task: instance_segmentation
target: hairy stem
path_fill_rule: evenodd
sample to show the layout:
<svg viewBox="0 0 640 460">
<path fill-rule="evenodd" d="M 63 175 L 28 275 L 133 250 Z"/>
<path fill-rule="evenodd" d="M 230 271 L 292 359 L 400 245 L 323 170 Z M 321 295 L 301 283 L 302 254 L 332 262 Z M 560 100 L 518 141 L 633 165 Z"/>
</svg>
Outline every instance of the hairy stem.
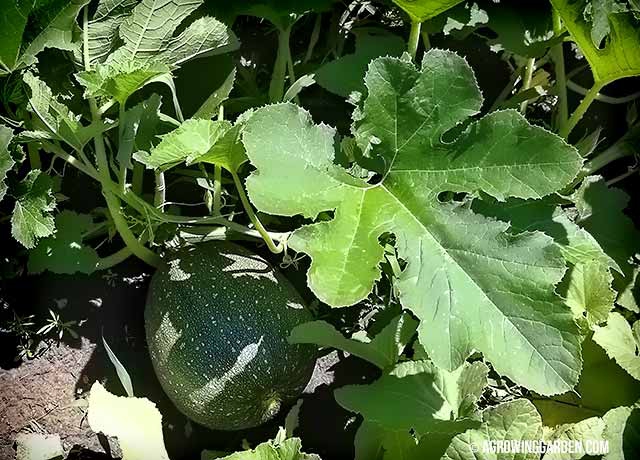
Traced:
<svg viewBox="0 0 640 460">
<path fill-rule="evenodd" d="M 422 30 L 421 33 L 422 40 L 425 51 L 428 51 L 431 47 L 430 39 L 427 30 Z"/>
<path fill-rule="evenodd" d="M 577 124 L 582 118 L 590 106 L 597 96 L 599 91 L 603 87 L 603 83 L 596 82 L 593 86 L 587 93 L 584 98 L 568 120 L 567 123 L 562 126 L 559 132 L 560 136 L 566 139 Z"/>
<path fill-rule="evenodd" d="M 531 85 L 533 73 L 535 69 L 535 58 L 531 58 L 527 60 L 525 69 L 525 73 L 523 79 L 523 83 L 521 91 L 525 91 L 529 89 Z M 520 108 L 520 112 L 524 115 L 526 111 L 528 103 L 528 100 L 526 100 L 521 103 Z"/>
<path fill-rule="evenodd" d="M 639 126 L 631 130 L 615 143 L 586 163 L 583 168 L 581 175 L 582 177 L 593 174 L 609 164 L 619 159 L 639 153 L 636 142 L 637 142 L 638 131 L 640 131 L 640 126 Z"/>
<path fill-rule="evenodd" d="M 421 22 L 417 21 L 412 21 L 411 26 L 408 44 L 408 48 L 407 49 L 413 61 L 415 61 L 416 56 L 419 43 L 421 28 Z"/>
<path fill-rule="evenodd" d="M 270 102 L 280 102 L 284 94 L 285 81 L 290 53 L 289 48 L 289 43 L 291 27 L 282 30 L 278 30 L 278 48 L 273 70 L 268 94 Z"/>
<path fill-rule="evenodd" d="M 98 270 L 104 270 L 112 267 L 117 265 L 125 260 L 132 255 L 131 251 L 126 245 L 125 247 L 110 255 L 106 257 L 101 258 L 97 263 L 95 269 Z"/>
<path fill-rule="evenodd" d="M 152 266 L 157 267 L 160 263 L 160 259 L 158 255 L 144 246 L 135 236 L 128 226 L 121 209 L 121 204 L 119 198 L 110 190 L 112 181 L 102 132 L 97 132 L 94 136 L 94 142 L 99 178 L 103 189 L 103 193 L 110 213 L 117 231 L 124 242 L 131 252 L 145 262 Z M 90 70 L 88 39 L 88 10 L 85 6 L 83 18 L 84 64 L 86 70 Z M 101 117 L 99 109 L 94 98 L 90 97 L 88 99 L 90 107 L 92 122 L 98 123 Z"/>
<path fill-rule="evenodd" d="M 213 196 L 213 208 L 212 215 L 220 215 L 222 206 L 222 169 L 219 165 L 215 165 L 214 170 L 214 176 L 213 189 L 214 187 Z"/>
<path fill-rule="evenodd" d="M 306 63 L 312 58 L 315 47 L 319 39 L 321 30 L 322 20 L 322 14 L 317 12 L 313 29 L 309 41 L 305 57 L 303 62 Z"/>
<path fill-rule="evenodd" d="M 59 157 L 75 168 L 96 180 L 99 180 L 99 175 L 96 169 L 90 164 L 88 165 L 74 157 L 65 151 L 57 145 L 49 142 L 44 141 L 41 144 L 44 150 L 48 151 Z"/>
<path fill-rule="evenodd" d="M 29 162 L 31 170 L 37 169 L 41 169 L 41 162 L 39 152 L 37 148 L 34 144 L 30 143 L 27 147 L 28 152 Z"/>
<path fill-rule="evenodd" d="M 553 61 L 556 80 L 555 91 L 558 97 L 558 102 L 554 119 L 554 125 L 557 129 L 567 123 L 568 117 L 567 83 L 563 49 L 563 42 L 560 42 L 551 48 L 551 56 Z M 554 35 L 557 37 L 561 35 L 563 30 L 561 18 L 555 9 L 552 9 L 553 19 L 553 25 Z"/>
<path fill-rule="evenodd" d="M 133 192 L 138 195 L 142 194 L 143 189 L 144 175 L 144 166 L 140 163 L 132 159 L 133 165 L 133 171 L 132 180 L 131 184 Z"/>
<path fill-rule="evenodd" d="M 154 205 L 159 211 L 164 212 L 164 205 L 166 197 L 166 190 L 165 177 L 164 172 L 156 171 L 155 176 L 154 202 Z"/>
<path fill-rule="evenodd" d="M 270 251 L 274 253 L 281 253 L 284 247 L 281 245 L 276 246 L 268 231 L 264 227 L 253 210 L 253 209 L 244 190 L 242 182 L 236 172 L 231 172 L 232 176 L 237 189 L 242 204 L 249 218 L 267 245 Z"/>
</svg>

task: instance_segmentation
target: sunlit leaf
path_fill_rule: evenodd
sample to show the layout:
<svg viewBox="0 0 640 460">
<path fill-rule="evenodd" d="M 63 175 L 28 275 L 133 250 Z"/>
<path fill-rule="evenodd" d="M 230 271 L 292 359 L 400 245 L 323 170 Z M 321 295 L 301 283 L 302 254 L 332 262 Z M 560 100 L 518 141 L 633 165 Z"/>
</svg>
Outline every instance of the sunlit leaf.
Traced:
<svg viewBox="0 0 640 460">
<path fill-rule="evenodd" d="M 384 232 L 394 233 L 399 256 L 408 264 L 396 283 L 403 305 L 420 318 L 419 339 L 436 364 L 450 371 L 459 367 L 474 349 L 482 351 L 497 371 L 542 394 L 556 394 L 574 387 L 580 368 L 579 340 L 571 312 L 553 292 L 565 271 L 565 262 L 550 238 L 538 232 L 508 235 L 508 224 L 487 219 L 454 202 L 442 203 L 437 198 L 441 191 L 476 193 L 481 190 L 502 201 L 508 197 L 540 198 L 564 187 L 574 178 L 582 162 L 577 152 L 561 139 L 539 127 L 530 126 L 516 111 L 496 112 L 470 124 L 456 139 L 444 141 L 443 134 L 479 110 L 482 100 L 472 72 L 464 60 L 451 52 L 433 50 L 426 54 L 420 71 L 404 60 L 383 57 L 373 61 L 365 78 L 369 94 L 357 115 L 354 129 L 359 143 L 385 164 L 381 182 L 373 185 L 350 175 L 334 162 L 334 130 L 324 125 L 313 125 L 308 114 L 293 105 L 281 104 L 258 109 L 248 120 L 242 137 L 250 160 L 257 170 L 246 180 L 250 198 L 259 210 L 276 215 L 316 217 L 321 211 L 336 210 L 334 219 L 300 228 L 289 238 L 289 246 L 312 257 L 308 285 L 320 299 L 333 306 L 351 305 L 366 297 L 379 277 L 383 251 L 378 239 Z"/>
</svg>

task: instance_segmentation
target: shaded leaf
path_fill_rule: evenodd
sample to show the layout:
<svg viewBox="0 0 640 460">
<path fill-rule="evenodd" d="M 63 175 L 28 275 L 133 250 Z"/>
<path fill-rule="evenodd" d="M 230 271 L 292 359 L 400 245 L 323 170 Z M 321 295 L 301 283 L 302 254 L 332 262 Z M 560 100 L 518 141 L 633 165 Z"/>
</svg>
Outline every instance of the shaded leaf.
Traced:
<svg viewBox="0 0 640 460">
<path fill-rule="evenodd" d="M 46 48 L 56 48 L 64 50 L 73 50 L 79 29 L 76 23 L 76 18 L 81 10 L 90 0 L 59 0 L 55 1 L 41 0 L 28 1 L 16 0 L 7 4 L 7 8 L 3 7 L 2 21 L 0 25 L 0 74 L 36 63 L 36 55 Z"/>
<path fill-rule="evenodd" d="M 11 170 L 15 164 L 15 163 L 9 151 L 9 144 L 13 137 L 13 131 L 9 128 L 3 125 L 0 125 L 0 200 L 1 202 L 6 193 L 7 189 L 5 182 L 7 172 Z"/>
<path fill-rule="evenodd" d="M 29 249 L 33 249 L 39 239 L 53 234 L 55 230 L 55 222 L 52 213 L 56 206 L 55 200 L 52 190 L 53 183 L 52 178 L 38 170 L 32 170 L 16 188 L 15 192 L 16 200 L 11 220 L 13 237 L 24 246 Z"/>
<path fill-rule="evenodd" d="M 129 374 L 124 366 L 117 357 L 108 344 L 102 335 L 102 341 L 108 356 L 115 369 L 119 379 L 125 391 L 129 397 L 134 397 L 134 393 L 132 383 Z"/>
<path fill-rule="evenodd" d="M 235 66 L 220 87 L 210 95 L 198 109 L 192 118 L 200 118 L 207 119 L 214 118 L 218 113 L 219 106 L 228 98 L 234 86 L 236 74 Z"/>
<path fill-rule="evenodd" d="M 388 430 L 409 432 L 413 430 L 420 435 L 431 432 L 461 432 L 469 426 L 473 426 L 473 416 L 476 408 L 475 404 L 487 383 L 488 368 L 482 363 L 465 364 L 453 372 L 443 371 L 429 361 L 410 361 L 400 363 L 374 383 L 367 385 L 350 385 L 335 390 L 335 396 L 338 403 L 348 410 L 362 414 L 365 420 Z"/>
<path fill-rule="evenodd" d="M 613 359 L 632 376 L 640 381 L 640 342 L 638 336 L 633 333 L 631 327 L 624 317 L 616 312 L 612 312 L 609 316 L 606 325 L 601 327 L 597 326 L 594 331 L 593 340 L 604 349 L 608 356 Z M 634 330 L 640 329 L 640 320 L 634 324 Z"/>
<path fill-rule="evenodd" d="M 68 144 L 77 150 L 81 150 L 84 145 L 89 141 L 92 136 L 92 127 L 82 127 L 79 116 L 71 112 L 67 106 L 58 100 L 58 97 L 54 97 L 51 90 L 46 83 L 30 72 L 26 72 L 23 77 L 24 81 L 31 88 L 31 95 L 29 99 L 30 108 L 42 122 L 52 135 Z"/>
<path fill-rule="evenodd" d="M 72 211 L 65 210 L 56 215 L 55 220 L 56 234 L 40 240 L 35 248 L 29 252 L 28 269 L 30 273 L 40 273 L 46 270 L 56 273 L 66 274 L 81 273 L 93 273 L 100 258 L 94 249 L 83 244 L 83 234 L 93 228 L 93 221 L 90 215 L 78 214 Z"/>
<path fill-rule="evenodd" d="M 160 123 L 159 114 L 161 99 L 159 95 L 153 93 L 148 99 L 125 111 L 124 116 L 119 119 L 119 141 L 118 152 L 116 158 L 119 164 L 127 167 L 131 167 L 131 157 L 133 152 L 141 150 L 148 151 L 153 147 L 153 141 L 156 137 L 156 127 Z"/>
<path fill-rule="evenodd" d="M 630 262 L 636 254 L 640 252 L 640 233 L 635 227 L 632 221 L 624 212 L 630 198 L 622 190 L 608 187 L 601 176 L 590 176 L 585 179 L 572 197 L 578 211 L 578 224 L 592 235 L 598 242 L 603 249 L 619 266 L 623 275 L 615 273 L 613 287 L 619 292 L 623 292 L 635 283 L 635 266 Z M 618 298 L 618 303 L 625 307 L 634 311 L 640 311 L 638 307 L 638 300 L 632 295 Z M 615 228 L 615 238 L 610 232 Z"/>
<path fill-rule="evenodd" d="M 348 54 L 326 63 L 316 70 L 315 77 L 319 85 L 331 92 L 346 98 L 354 91 L 365 92 L 365 87 L 363 83 L 363 77 L 371 60 L 380 56 L 400 56 L 407 46 L 402 38 L 376 29 L 353 30 L 356 38 L 355 50 L 354 54 Z"/>
<path fill-rule="evenodd" d="M 289 339 L 289 343 L 309 343 L 337 348 L 366 360 L 383 369 L 395 364 L 416 330 L 418 324 L 409 314 L 402 314 L 392 320 L 382 331 L 372 338 L 367 337 L 355 339 L 346 338 L 330 324 L 324 321 L 313 321 L 296 326 L 291 332 Z"/>
</svg>

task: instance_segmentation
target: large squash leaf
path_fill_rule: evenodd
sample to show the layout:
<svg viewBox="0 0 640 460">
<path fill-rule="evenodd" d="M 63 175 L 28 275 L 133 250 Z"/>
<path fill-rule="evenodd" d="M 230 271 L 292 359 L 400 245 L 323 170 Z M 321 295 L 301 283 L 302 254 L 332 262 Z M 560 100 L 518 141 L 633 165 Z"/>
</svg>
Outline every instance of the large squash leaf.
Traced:
<svg viewBox="0 0 640 460">
<path fill-rule="evenodd" d="M 596 32 L 592 35 L 592 25 L 585 16 L 585 12 L 590 10 L 591 4 L 590 0 L 550 0 L 554 7 L 558 12 L 573 39 L 577 44 L 589 63 L 596 84 L 603 85 L 622 78 L 640 75 L 640 54 L 638 50 L 640 46 L 640 28 L 637 20 L 631 12 L 606 14 L 608 12 L 601 7 L 595 6 L 594 12 L 605 15 L 608 20 L 608 27 L 603 33 L 602 28 L 596 28 Z M 605 45 L 601 49 L 594 41 L 602 38 L 610 29 L 610 33 L 605 41 Z"/>
<path fill-rule="evenodd" d="M 419 22 L 423 22 L 430 18 L 434 17 L 461 2 L 463 0 L 393 0 L 395 4 L 401 8 L 410 16 L 412 20 Z"/>
<path fill-rule="evenodd" d="M 66 50 L 71 50 L 75 48 L 79 29 L 76 23 L 76 17 L 80 11 L 90 0 L 15 0 L 3 3 L 0 19 L 0 75 L 11 72 L 36 62 L 36 55 L 46 48 L 56 48 Z"/>
<path fill-rule="evenodd" d="M 335 396 L 338 403 L 347 409 L 362 414 L 366 421 L 375 423 L 387 429 L 394 430 L 414 431 L 420 435 L 431 432 L 460 432 L 472 424 L 477 401 L 487 384 L 488 367 L 480 361 L 472 364 L 467 363 L 452 372 L 443 371 L 428 360 L 401 362 L 374 383 L 367 385 L 350 385 L 335 390 Z"/>
<path fill-rule="evenodd" d="M 395 233 L 398 255 L 408 263 L 397 283 L 402 303 L 420 318 L 419 339 L 436 364 L 448 370 L 457 369 L 474 349 L 482 351 L 499 372 L 540 393 L 553 394 L 569 390 L 576 383 L 580 368 L 580 345 L 572 315 L 553 291 L 565 271 L 563 258 L 549 237 L 536 232 L 513 236 L 506 233 L 509 225 L 476 215 L 463 205 L 438 201 L 440 191 L 476 193 L 481 190 L 501 201 L 508 197 L 539 198 L 565 186 L 574 178 L 582 162 L 575 150 L 558 137 L 529 123 L 515 111 L 495 112 L 469 125 L 456 139 L 444 141 L 443 136 L 452 128 L 480 110 L 482 99 L 469 65 L 454 53 L 436 50 L 426 53 L 421 70 L 401 59 L 381 58 L 372 61 L 365 80 L 369 93 L 353 129 L 364 150 L 370 149 L 387 165 L 381 181 L 373 185 L 352 176 L 334 163 L 333 130 L 325 125 L 313 125 L 307 112 L 287 103 L 261 108 L 246 122 L 243 137 L 248 156 L 257 170 L 246 181 L 251 200 L 261 211 L 278 215 L 315 217 L 319 212 L 335 209 L 335 219 L 300 228 L 289 239 L 290 248 L 309 254 L 313 260 L 308 275 L 309 285 L 319 298 L 333 306 L 351 305 L 366 297 L 379 277 L 383 250 L 377 239 L 385 233 Z"/>
<path fill-rule="evenodd" d="M 169 3 L 157 0 L 143 0 L 131 10 L 131 2 L 111 2 L 96 13 L 98 20 L 90 34 L 89 53 L 90 62 L 95 62 L 94 70 L 81 72 L 76 76 L 92 96 L 107 98 L 112 97 L 122 104 L 134 92 L 149 82 L 166 75 L 175 67 L 191 59 L 231 51 L 239 46 L 237 38 L 229 28 L 214 18 L 206 17 L 200 18 L 191 23 L 179 35 L 174 34 L 183 21 L 201 5 L 203 0 L 176 0 Z M 117 42 L 116 29 L 122 45 L 114 51 L 101 63 L 102 57 L 111 51 Z M 109 10 L 109 6 L 121 14 L 108 15 L 103 10 Z"/>
<path fill-rule="evenodd" d="M 505 460 L 509 459 L 526 460 L 539 460 L 539 454 L 535 452 L 527 453 L 523 452 L 519 453 L 502 452 L 493 453 L 487 448 L 493 440 L 526 441 L 543 440 L 542 422 L 540 416 L 531 402 L 524 399 L 517 399 L 484 411 L 482 424 L 479 428 L 469 430 L 455 437 L 441 460 Z"/>
</svg>

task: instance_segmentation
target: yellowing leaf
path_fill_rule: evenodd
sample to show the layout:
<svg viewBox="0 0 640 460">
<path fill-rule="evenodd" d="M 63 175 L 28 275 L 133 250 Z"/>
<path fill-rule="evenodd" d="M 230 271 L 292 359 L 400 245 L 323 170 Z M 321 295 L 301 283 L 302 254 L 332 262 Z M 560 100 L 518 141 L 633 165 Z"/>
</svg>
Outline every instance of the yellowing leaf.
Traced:
<svg viewBox="0 0 640 460">
<path fill-rule="evenodd" d="M 170 460 L 164 446 L 161 421 L 162 417 L 155 404 L 145 398 L 126 397 L 116 396 L 108 392 L 98 381 L 92 385 L 89 400 L 88 420 L 91 428 L 94 432 L 101 432 L 108 436 L 116 436 L 123 454 L 123 460 Z"/>
</svg>

